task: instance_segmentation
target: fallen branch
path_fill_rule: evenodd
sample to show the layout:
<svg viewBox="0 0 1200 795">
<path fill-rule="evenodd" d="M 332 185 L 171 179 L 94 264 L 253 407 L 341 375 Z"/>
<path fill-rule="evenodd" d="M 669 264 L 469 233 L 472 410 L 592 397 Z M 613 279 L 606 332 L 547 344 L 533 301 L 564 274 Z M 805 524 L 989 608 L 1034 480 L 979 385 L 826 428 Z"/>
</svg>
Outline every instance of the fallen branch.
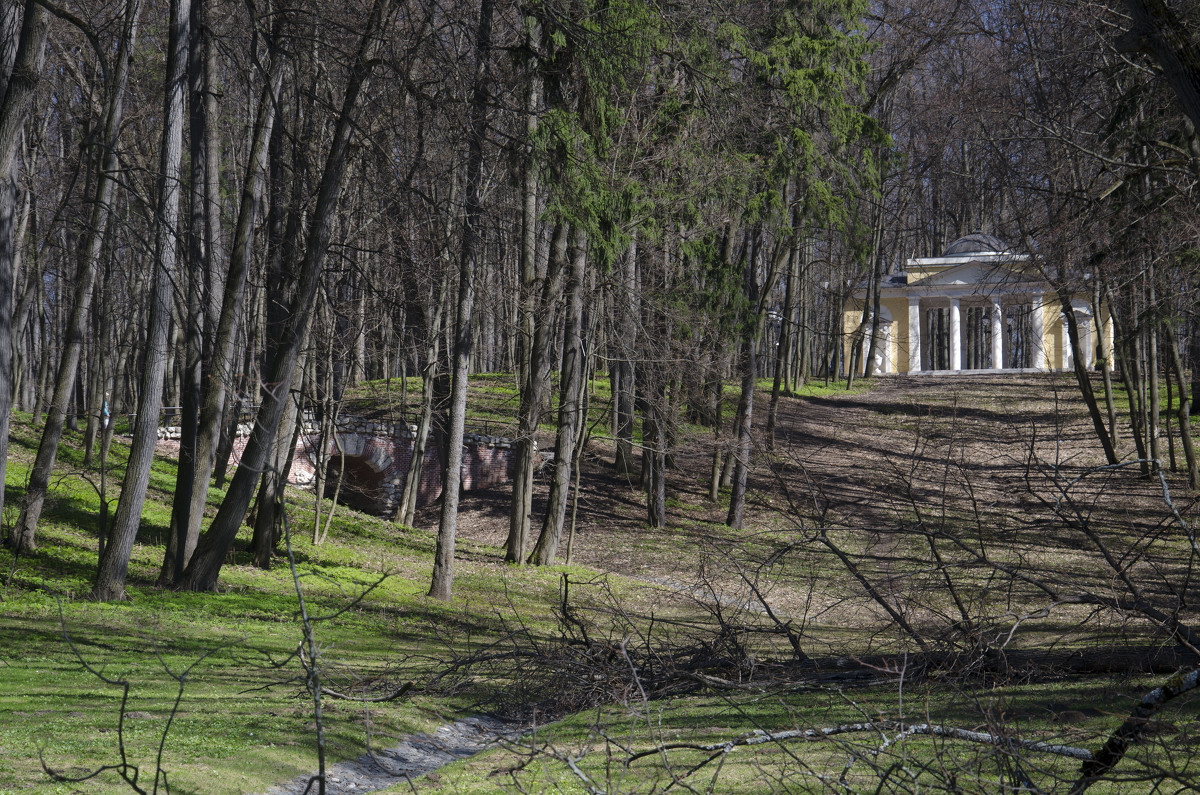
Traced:
<svg viewBox="0 0 1200 795">
<path fill-rule="evenodd" d="M 1200 667 L 1185 673 L 1180 673 L 1146 695 L 1120 727 L 1113 732 L 1103 747 L 1083 763 L 1080 776 L 1071 789 L 1071 795 L 1083 793 L 1120 762 L 1131 744 L 1146 730 L 1149 718 L 1174 698 L 1196 688 L 1200 680 Z"/>
<path fill-rule="evenodd" d="M 797 740 L 819 740 L 843 734 L 892 731 L 899 728 L 901 732 L 887 744 L 893 744 L 911 735 L 936 736 L 1002 747 L 1008 747 L 1088 761 L 1093 760 L 1093 754 L 1087 749 L 1039 741 L 1023 740 L 1009 736 L 973 731 L 935 724 L 925 723 L 905 726 L 902 722 L 881 721 L 844 724 L 838 726 L 773 732 L 756 732 L 752 735 L 723 743 L 706 744 L 678 743 L 665 744 L 650 750 L 629 755 L 627 763 L 668 750 L 694 750 L 709 753 L 721 751 L 726 753 L 738 747 Z"/>
<path fill-rule="evenodd" d="M 415 684 L 411 681 L 405 683 L 391 693 L 380 696 L 371 697 L 347 695 L 331 689 L 327 687 L 322 687 L 322 694 L 339 699 L 367 703 L 378 703 L 392 701 L 406 694 Z"/>
</svg>

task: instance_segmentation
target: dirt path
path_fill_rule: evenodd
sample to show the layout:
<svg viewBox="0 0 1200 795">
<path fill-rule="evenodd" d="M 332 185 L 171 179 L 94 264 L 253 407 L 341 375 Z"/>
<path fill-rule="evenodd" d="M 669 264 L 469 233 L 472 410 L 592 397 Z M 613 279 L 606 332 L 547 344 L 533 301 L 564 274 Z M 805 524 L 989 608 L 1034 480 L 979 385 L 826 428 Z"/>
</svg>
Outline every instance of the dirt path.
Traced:
<svg viewBox="0 0 1200 795">
<path fill-rule="evenodd" d="M 370 792 L 394 786 L 431 773 L 451 762 L 474 755 L 502 741 L 515 739 L 520 732 L 504 722 L 483 715 L 461 719 L 438 728 L 432 735 L 416 734 L 406 737 L 394 746 L 329 766 L 326 772 L 326 792 L 333 795 Z M 263 795 L 296 795 L 317 790 L 308 788 L 312 776 L 300 776 L 286 783 L 271 788 Z"/>
</svg>

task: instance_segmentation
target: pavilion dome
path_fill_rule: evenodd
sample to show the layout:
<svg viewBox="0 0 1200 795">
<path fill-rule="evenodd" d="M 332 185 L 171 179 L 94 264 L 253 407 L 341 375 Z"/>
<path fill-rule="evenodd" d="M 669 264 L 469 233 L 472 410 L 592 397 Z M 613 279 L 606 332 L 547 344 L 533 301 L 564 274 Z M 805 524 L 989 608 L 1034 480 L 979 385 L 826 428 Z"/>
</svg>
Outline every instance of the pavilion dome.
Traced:
<svg viewBox="0 0 1200 795">
<path fill-rule="evenodd" d="M 946 248 L 942 256 L 946 257 L 961 256 L 970 254 L 981 253 L 993 254 L 1006 252 L 1009 248 L 996 237 L 980 232 L 969 234 L 954 241 Z"/>
</svg>

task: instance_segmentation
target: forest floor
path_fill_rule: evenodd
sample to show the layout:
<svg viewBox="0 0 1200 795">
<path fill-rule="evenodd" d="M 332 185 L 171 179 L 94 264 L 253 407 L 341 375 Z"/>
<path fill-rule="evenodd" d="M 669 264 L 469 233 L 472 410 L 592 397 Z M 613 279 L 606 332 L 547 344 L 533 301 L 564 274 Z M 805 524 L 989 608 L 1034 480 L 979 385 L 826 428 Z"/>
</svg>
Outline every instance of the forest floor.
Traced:
<svg viewBox="0 0 1200 795">
<path fill-rule="evenodd" d="M 647 528 L 644 491 L 637 480 L 614 472 L 612 443 L 594 440 L 583 457 L 572 562 L 598 570 L 660 582 L 687 582 L 692 589 L 719 579 L 722 592 L 746 591 L 731 549 L 761 546 L 760 558 L 811 538 L 817 527 L 851 529 L 866 548 L 854 551 L 881 558 L 906 546 L 916 525 L 952 524 L 960 528 L 983 528 L 990 540 L 1015 548 L 1023 545 L 1062 566 L 1046 572 L 1044 559 L 1036 565 L 1044 574 L 1086 577 L 1097 552 L 1079 549 L 1078 540 L 1057 531 L 1064 499 L 1129 537 L 1144 537 L 1161 524 L 1167 511 L 1160 482 L 1140 476 L 1127 426 L 1119 429 L 1126 465 L 1108 468 L 1090 420 L 1070 374 L 882 377 L 864 391 L 814 390 L 815 394 L 779 400 L 773 451 L 764 442 L 769 394 L 759 391 L 755 407 L 756 444 L 748 491 L 746 530 L 736 534 L 724 527 L 729 495 L 725 488 L 715 502 L 709 498 L 713 450 L 711 433 L 694 427 L 680 435 L 668 477 L 667 528 Z M 508 489 L 463 493 L 458 532 L 483 547 L 502 548 L 508 529 Z M 874 614 L 882 626 L 890 620 L 860 596 L 843 595 L 823 607 L 821 623 L 866 629 L 866 615 Z M 772 587 L 773 605 L 793 618 L 812 610 L 804 605 L 812 580 Z M 1184 515 L 1196 517 L 1196 503 L 1178 472 L 1166 476 Z M 545 473 L 537 483 L 533 527 L 537 533 L 549 484 Z M 831 565 L 810 543 L 806 558 L 828 575 Z M 419 512 L 417 525 L 436 530 L 436 506 Z M 904 588 L 903 574 L 893 572 L 892 588 Z M 1048 531 L 1058 543 L 1047 545 Z"/>
<path fill-rule="evenodd" d="M 431 507 L 419 513 L 415 531 L 338 507 L 330 543 L 311 544 L 312 494 L 295 489 L 290 496 L 297 565 L 314 611 L 335 616 L 317 627 L 334 683 L 376 695 L 410 679 L 417 687 L 401 701 L 362 708 L 335 699 L 326 703 L 330 760 L 359 758 L 368 739 L 377 752 L 470 712 L 509 716 L 528 725 L 582 710 L 537 734 L 396 786 L 395 792 L 653 791 L 673 782 L 724 793 L 822 788 L 825 773 L 873 790 L 893 746 L 849 740 L 802 748 L 778 743 L 719 761 L 692 747 L 654 754 L 630 767 L 614 749 L 655 749 L 674 743 L 718 743 L 769 731 L 913 717 L 1094 749 L 1179 658 L 1171 638 L 1153 620 L 1064 597 L 1114 593 L 1123 576 L 1135 580 L 1150 603 L 1192 586 L 1187 540 L 1165 504 L 1161 482 L 1140 476 L 1136 465 L 1107 468 L 1069 376 L 886 377 L 857 392 L 818 389 L 780 400 L 773 450 L 763 438 L 769 395 L 759 391 L 746 529 L 725 528 L 728 492 L 709 500 L 713 438 L 708 428 L 681 427 L 668 480 L 667 527 L 647 528 L 644 495 L 637 482 L 616 475 L 602 424 L 584 456 L 571 566 L 515 568 L 502 563 L 509 504 L 507 487 L 466 493 L 461 504 L 455 602 L 448 606 L 424 598 L 438 517 Z M 221 594 L 180 594 L 154 589 L 173 473 L 171 460 L 159 461 L 130 574 L 130 603 L 100 606 L 85 599 L 94 565 L 95 491 L 82 479 L 78 449 L 68 447 L 37 555 L 19 560 L 0 550 L 0 792 L 117 792 L 115 773 L 81 784 L 49 783 L 36 757 L 74 772 L 113 761 L 118 733 L 147 770 L 178 686 L 154 656 L 175 672 L 212 649 L 191 677 L 167 741 L 174 792 L 259 792 L 313 769 L 313 716 L 293 661 L 273 670 L 297 644 L 294 586 L 283 565 L 262 573 L 238 550 L 223 570 Z M 1139 746 L 1142 773 L 1170 747 L 1189 749 L 1200 734 L 1195 702 L 1181 702 L 1157 718 L 1154 744 Z M 985 792 L 1004 781 L 1012 757 L 982 749 L 953 760 Z M 15 424 L 8 502 L 19 501 L 22 472 L 37 443 L 33 426 Z M 107 675 L 134 683 L 125 722 L 120 721 L 119 693 L 84 671 L 63 636 Z M 1195 497 L 1168 473 L 1169 494 L 1186 522 L 1196 526 Z M 904 662 L 925 643 L 924 659 L 976 661 L 908 672 Z M 1038 759 L 1040 776 L 1070 779 L 1077 762 Z M 912 737 L 896 746 L 919 756 L 939 747 Z M 533 528 L 539 528 L 547 483 L 539 479 Z M 359 602 L 348 601 L 384 573 L 392 575 Z M 1168 761 L 1190 776 L 1191 752 Z M 495 415 L 511 395 L 497 388 Z M 850 776 L 846 758 L 865 760 Z"/>
</svg>

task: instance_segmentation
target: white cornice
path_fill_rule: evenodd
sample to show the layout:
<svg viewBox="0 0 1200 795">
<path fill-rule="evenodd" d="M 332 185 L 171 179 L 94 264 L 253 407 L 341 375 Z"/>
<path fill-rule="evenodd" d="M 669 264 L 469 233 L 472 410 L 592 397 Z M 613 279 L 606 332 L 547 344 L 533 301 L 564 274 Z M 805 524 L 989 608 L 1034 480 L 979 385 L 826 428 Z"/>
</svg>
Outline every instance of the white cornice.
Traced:
<svg viewBox="0 0 1200 795">
<path fill-rule="evenodd" d="M 987 253 L 979 252 L 959 256 L 941 257 L 909 258 L 905 266 L 945 266 L 950 267 L 973 262 L 987 263 L 992 264 L 1010 262 L 1023 262 L 1031 260 L 1029 255 L 1005 253 Z"/>
</svg>

